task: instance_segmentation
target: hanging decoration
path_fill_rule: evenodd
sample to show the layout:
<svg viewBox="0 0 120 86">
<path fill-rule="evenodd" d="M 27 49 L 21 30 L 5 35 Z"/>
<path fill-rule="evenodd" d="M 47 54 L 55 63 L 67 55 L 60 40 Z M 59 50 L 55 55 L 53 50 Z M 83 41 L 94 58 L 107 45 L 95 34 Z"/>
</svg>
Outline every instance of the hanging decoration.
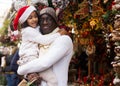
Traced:
<svg viewBox="0 0 120 86">
<path fill-rule="evenodd" d="M 120 10 L 120 0 L 115 0 L 113 1 L 112 10 Z"/>
<path fill-rule="evenodd" d="M 120 1 L 118 0 L 114 0 L 114 5 L 112 6 L 113 8 L 111 9 L 117 11 L 117 12 L 114 19 L 114 29 L 111 33 L 112 38 L 110 39 L 114 42 L 115 48 L 114 46 L 114 51 L 116 55 L 114 58 L 114 61 L 111 62 L 112 65 L 115 73 L 115 78 L 113 79 L 113 83 L 115 86 L 119 86 L 120 84 L 120 22 L 119 24 L 120 20 Z"/>
<path fill-rule="evenodd" d="M 27 0 L 16 0 L 13 2 L 13 6 L 16 11 L 20 10 L 18 9 L 28 4 Z"/>
<path fill-rule="evenodd" d="M 120 50 L 119 35 L 120 37 L 119 31 L 120 33 L 120 25 L 119 20 L 120 15 L 118 11 L 120 9 L 118 5 L 119 5 L 119 0 L 73 0 L 49 0 L 47 1 L 50 2 L 51 2 L 53 6 L 56 10 L 56 14 L 57 14 L 59 21 L 60 26 L 61 24 L 61 28 L 67 28 L 70 33 L 71 33 L 73 41 L 75 53 L 74 57 L 79 57 L 82 52 L 86 52 L 84 53 L 86 54 L 88 63 L 86 64 L 88 67 L 88 75 L 90 76 L 81 77 L 84 79 L 83 80 L 82 84 L 86 85 L 95 86 L 102 86 L 107 83 L 107 85 L 105 86 L 112 86 L 111 80 L 113 77 L 109 80 L 108 76 L 112 76 L 112 74 L 111 73 L 105 74 L 107 70 L 107 73 L 110 69 L 111 68 L 107 68 L 108 62 L 109 59 L 111 59 L 110 55 L 111 53 L 111 49 L 110 42 L 111 40 L 114 41 L 116 46 L 114 51 L 116 54 L 114 61 L 113 60 L 112 64 L 116 73 L 114 80 L 114 84 L 119 83 L 119 70 L 120 70 L 118 65 L 120 65 L 120 56 L 119 54 Z M 32 4 L 35 3 L 42 1 L 44 2 L 45 1 L 46 2 L 47 0 L 17 0 L 14 3 L 14 8 L 16 11 L 21 7 L 28 4 L 28 2 L 26 1 L 33 1 Z M 14 42 L 19 39 L 12 35 L 13 34 L 12 31 L 9 31 L 9 37 L 8 39 L 5 35 L 4 37 L 0 37 L 1 39 L 3 42 L 4 43 L 8 41 Z M 79 73 L 77 74 L 81 75 L 80 72 L 84 72 L 83 71 L 79 69 Z M 74 64 L 77 64 L 78 61 L 74 61 L 77 62 Z M 96 74 L 101 74 L 99 75 L 94 75 Z M 112 6 L 112 10 L 111 12 L 111 8 Z M 113 9 L 115 10 L 117 11 L 113 11 Z M 116 12 L 117 14 L 116 16 L 115 14 Z M 47 2 L 47 4 L 48 7 L 48 3 Z M 4 39 L 6 40 L 2 40 L 2 39 Z M 105 57 L 110 57 L 108 58 Z M 113 27 L 114 25 L 114 29 Z M 109 56 L 108 54 L 109 52 Z M 92 65 L 91 63 L 92 61 Z"/>
<path fill-rule="evenodd" d="M 69 4 L 69 0 L 52 0 L 52 4 L 53 6 L 56 10 L 56 15 L 58 16 L 60 12 L 64 10 L 68 5 Z"/>
<path fill-rule="evenodd" d="M 80 20 L 90 16 L 94 17 L 99 16 L 100 16 L 104 13 L 103 9 L 98 5 L 100 5 L 99 0 L 92 0 L 92 2 L 91 4 L 91 0 L 85 0 L 80 4 L 79 5 L 79 10 L 76 11 L 78 12 L 75 12 L 74 16 L 78 18 L 78 15 Z M 90 14 L 92 15 L 89 15 Z"/>
</svg>

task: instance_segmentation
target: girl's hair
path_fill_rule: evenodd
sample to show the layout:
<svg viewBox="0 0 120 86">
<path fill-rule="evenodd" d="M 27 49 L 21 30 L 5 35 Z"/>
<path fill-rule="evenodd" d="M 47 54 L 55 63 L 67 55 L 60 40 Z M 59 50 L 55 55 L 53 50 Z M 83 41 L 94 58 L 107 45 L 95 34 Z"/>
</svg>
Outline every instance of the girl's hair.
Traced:
<svg viewBox="0 0 120 86">
<path fill-rule="evenodd" d="M 27 19 L 23 24 L 19 25 L 22 27 L 20 28 L 25 28 L 29 26 L 27 22 Z M 37 11 L 32 11 L 35 12 L 36 12 L 38 19 L 38 25 L 39 23 L 39 16 Z"/>
</svg>

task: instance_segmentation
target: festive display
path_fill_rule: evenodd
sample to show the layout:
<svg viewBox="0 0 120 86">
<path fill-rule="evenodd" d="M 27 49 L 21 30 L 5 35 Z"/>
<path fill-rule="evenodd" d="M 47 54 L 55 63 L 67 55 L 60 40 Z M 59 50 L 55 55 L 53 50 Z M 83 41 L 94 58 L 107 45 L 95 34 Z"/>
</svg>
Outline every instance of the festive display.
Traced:
<svg viewBox="0 0 120 86">
<path fill-rule="evenodd" d="M 45 6 L 51 6 L 56 9 L 56 14 L 57 14 L 60 26 L 60 28 L 64 28 L 68 30 L 70 33 L 73 40 L 74 48 L 74 53 L 73 57 L 71 61 L 69 75 L 69 82 L 72 82 L 76 84 L 75 86 L 79 85 L 88 86 L 119 86 L 120 84 L 120 33 L 120 7 L 119 2 L 120 4 L 120 0 L 48 0 L 47 4 L 46 0 L 44 2 L 41 0 L 30 0 L 32 5 L 34 4 L 34 5 L 40 9 L 44 6 L 39 3 L 43 2 Z M 8 29 L 9 36 L 8 34 L 9 41 L 14 42 L 18 41 L 19 40 L 17 36 L 13 35 L 13 31 Z M 17 0 L 14 4 L 14 8 L 17 12 L 17 9 L 22 6 L 28 3 L 26 2 L 21 5 L 19 4 L 17 7 L 18 2 L 22 1 L 23 2 L 25 1 L 23 0 Z M 1 42 L 5 43 L 7 39 L 2 39 L 5 37 L 1 37 Z"/>
<path fill-rule="evenodd" d="M 14 8 L 17 12 L 19 9 L 20 8 L 23 6 L 24 6 L 28 4 L 27 0 L 15 0 L 13 4 L 14 6 Z"/>
<path fill-rule="evenodd" d="M 114 29 L 111 34 L 112 38 L 112 41 L 114 41 L 114 46 L 115 44 L 114 52 L 116 53 L 116 57 L 115 55 L 114 59 L 111 64 L 112 64 L 113 68 L 115 72 L 115 77 L 113 81 L 113 82 L 115 86 L 119 86 L 120 84 L 120 25 L 119 21 L 120 17 L 120 11 L 119 13 L 120 5 L 119 6 L 120 1 L 118 0 L 114 0 L 114 2 L 113 9 L 111 10 L 116 10 L 117 11 L 117 15 L 116 13 L 114 20 L 115 18 L 114 23 Z"/>
</svg>

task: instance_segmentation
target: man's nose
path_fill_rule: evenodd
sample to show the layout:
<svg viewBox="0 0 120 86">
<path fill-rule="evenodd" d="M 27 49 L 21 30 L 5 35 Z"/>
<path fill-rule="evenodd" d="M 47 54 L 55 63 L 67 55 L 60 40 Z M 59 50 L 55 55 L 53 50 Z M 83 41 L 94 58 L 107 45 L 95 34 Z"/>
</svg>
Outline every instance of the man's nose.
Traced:
<svg viewBox="0 0 120 86">
<path fill-rule="evenodd" d="M 48 23 L 47 19 L 44 19 L 43 24 L 47 24 Z"/>
</svg>

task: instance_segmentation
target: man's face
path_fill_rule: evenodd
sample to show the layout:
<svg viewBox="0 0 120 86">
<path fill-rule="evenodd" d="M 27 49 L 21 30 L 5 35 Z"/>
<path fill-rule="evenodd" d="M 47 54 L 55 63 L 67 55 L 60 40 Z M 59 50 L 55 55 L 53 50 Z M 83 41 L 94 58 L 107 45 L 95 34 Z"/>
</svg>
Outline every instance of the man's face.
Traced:
<svg viewBox="0 0 120 86">
<path fill-rule="evenodd" d="M 42 34 L 48 34 L 52 32 L 57 26 L 57 25 L 55 21 L 51 16 L 47 14 L 44 14 L 40 16 L 40 30 Z"/>
</svg>

